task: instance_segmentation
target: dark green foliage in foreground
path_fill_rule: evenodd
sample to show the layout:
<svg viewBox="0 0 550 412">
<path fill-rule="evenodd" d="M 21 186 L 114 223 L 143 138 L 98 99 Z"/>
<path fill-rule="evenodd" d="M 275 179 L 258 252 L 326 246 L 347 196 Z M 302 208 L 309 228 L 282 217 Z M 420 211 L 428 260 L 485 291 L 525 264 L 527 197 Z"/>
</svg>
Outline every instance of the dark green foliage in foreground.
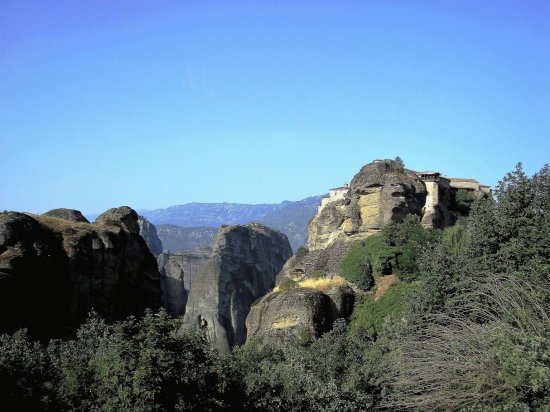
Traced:
<svg viewBox="0 0 550 412">
<path fill-rule="evenodd" d="M 298 338 L 288 337 L 279 341 L 272 341 L 253 340 L 235 351 L 236 359 L 240 369 L 244 375 L 249 403 L 247 409 L 263 411 L 365 411 L 372 407 L 374 400 L 368 388 L 368 377 L 363 370 L 366 342 L 348 334 L 346 323 L 342 320 L 336 323 L 333 330 L 322 337 L 311 342 L 304 342 Z"/>
<path fill-rule="evenodd" d="M 51 362 L 46 351 L 39 343 L 33 343 L 29 341 L 25 330 L 21 330 L 12 335 L 0 335 L 0 391 L 3 405 L 17 405 L 17 410 L 24 411 L 29 411 L 47 409 L 55 410 L 57 406 L 55 402 L 55 385 L 57 381 L 56 371 L 51 368 Z"/>
<path fill-rule="evenodd" d="M 391 394 L 382 402 L 390 409 L 435 410 L 442 406 L 446 410 L 462 410 L 467 406 L 474 407 L 469 410 L 506 411 L 549 410 L 550 401 L 550 308 L 537 298 L 539 288 L 549 287 L 518 280 L 515 276 L 492 275 L 479 277 L 469 284 L 475 287 L 468 293 L 457 293 L 451 298 L 453 311 L 436 313 L 420 317 L 408 316 L 408 321 L 392 339 L 390 345 L 388 384 L 391 388 Z"/>
<path fill-rule="evenodd" d="M 54 341 L 46 348 L 28 343 L 23 333 L 19 332 L 12 337 L 4 335 L 0 342 L 0 367 L 9 387 L 9 391 L 3 401 L 10 404 L 22 405 L 21 409 L 36 410 L 81 410 L 116 411 L 221 410 L 240 406 L 243 401 L 238 375 L 231 367 L 231 363 L 217 355 L 203 336 L 195 333 L 178 333 L 179 323 L 169 319 L 164 312 L 157 314 L 148 313 L 139 321 L 133 318 L 109 326 L 94 315 L 79 329 L 77 339 L 65 342 Z M 19 377 L 9 376 L 8 371 L 16 371 Z"/>
<path fill-rule="evenodd" d="M 495 193 L 496 201 L 495 214 L 499 247 L 497 254 L 500 259 L 499 270 L 515 270 L 527 276 L 532 272 L 547 272 L 550 268 L 548 262 L 550 258 L 550 169 L 547 164 L 536 174 L 530 178 L 525 175 L 520 163 L 513 172 L 507 174 L 499 183 Z"/>
<path fill-rule="evenodd" d="M 397 322 L 388 349 L 385 388 L 390 388 L 382 403 L 386 408 L 393 409 L 497 411 L 550 410 L 550 356 L 549 253 L 548 210 L 550 191 L 548 166 L 529 179 L 519 166 L 501 181 L 496 191 L 496 200 L 482 199 L 474 203 L 465 227 L 445 230 L 441 242 L 435 242 L 426 249 L 419 260 L 421 274 L 418 293 L 410 302 L 403 322 Z"/>
</svg>

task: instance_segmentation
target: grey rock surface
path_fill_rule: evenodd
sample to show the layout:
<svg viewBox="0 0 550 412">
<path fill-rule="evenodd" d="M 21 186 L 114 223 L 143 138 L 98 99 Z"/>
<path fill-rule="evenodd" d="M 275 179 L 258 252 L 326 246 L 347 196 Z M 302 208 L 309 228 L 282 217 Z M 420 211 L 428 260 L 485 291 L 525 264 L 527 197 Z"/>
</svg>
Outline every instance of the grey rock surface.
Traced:
<svg viewBox="0 0 550 412">
<path fill-rule="evenodd" d="M 157 228 L 145 218 L 141 216 L 138 217 L 139 232 L 145 241 L 150 250 L 154 255 L 158 255 L 163 252 L 163 246 L 161 241 L 157 234 Z"/>
<path fill-rule="evenodd" d="M 72 209 L 60 208 L 56 209 L 53 209 L 43 214 L 47 216 L 55 217 L 71 221 L 76 222 L 90 223 L 83 215 L 80 211 Z"/>
<path fill-rule="evenodd" d="M 212 255 L 200 272 L 192 285 L 188 298 L 184 320 L 187 326 L 193 328 L 204 328 L 213 344 L 222 352 L 229 352 L 233 346 L 243 344 L 246 339 L 245 319 L 253 302 L 266 293 L 274 286 L 275 277 L 291 254 L 291 249 L 287 237 L 283 234 L 259 224 L 252 224 L 223 227 L 215 238 Z"/>
<path fill-rule="evenodd" d="M 353 243 L 344 237 L 338 239 L 331 243 L 324 249 L 318 249 L 310 251 L 304 256 L 300 258 L 295 256 L 288 260 L 277 277 L 277 284 L 286 277 L 290 278 L 294 280 L 299 280 L 312 277 L 313 274 L 321 272 L 324 276 L 338 276 L 340 273 L 340 266 L 341 262 L 347 254 Z"/>
<path fill-rule="evenodd" d="M 138 214 L 134 210 L 127 206 L 124 206 L 116 208 L 112 208 L 101 214 L 95 219 L 94 223 L 99 225 L 110 226 L 116 226 L 121 227 L 131 233 L 139 234 Z"/>
<path fill-rule="evenodd" d="M 349 318 L 352 314 L 355 302 L 355 294 L 352 288 L 348 286 L 336 286 L 327 292 L 327 296 L 331 299 L 331 317 L 333 321 L 339 318 Z"/>
<path fill-rule="evenodd" d="M 328 295 L 318 290 L 306 288 L 297 288 L 288 290 L 271 293 L 254 303 L 247 318 L 246 323 L 249 339 L 254 336 L 258 336 L 278 338 L 286 334 L 303 335 L 314 337 L 318 337 L 332 328 L 333 319 L 333 303 Z"/>
<path fill-rule="evenodd" d="M 182 316 L 185 312 L 189 292 L 192 285 L 199 272 L 205 265 L 212 254 L 212 248 L 204 248 L 195 250 L 177 253 L 176 254 L 164 253 L 160 254 L 157 258 L 160 274 L 161 272 L 161 285 L 163 297 L 163 306 L 166 310 L 168 314 L 174 317 Z"/>
</svg>

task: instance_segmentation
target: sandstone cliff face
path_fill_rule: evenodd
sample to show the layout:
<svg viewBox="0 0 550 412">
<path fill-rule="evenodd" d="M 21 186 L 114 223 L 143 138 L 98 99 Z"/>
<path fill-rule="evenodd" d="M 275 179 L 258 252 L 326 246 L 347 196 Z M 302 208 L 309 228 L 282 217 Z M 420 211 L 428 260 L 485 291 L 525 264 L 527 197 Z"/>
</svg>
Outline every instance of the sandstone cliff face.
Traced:
<svg viewBox="0 0 550 412">
<path fill-rule="evenodd" d="M 74 331 L 92 308 L 108 320 L 122 319 L 132 314 L 139 314 L 146 308 L 158 308 L 161 302 L 160 277 L 155 260 L 140 235 L 136 212 L 126 206 L 109 210 L 97 218 L 93 225 L 87 222 L 78 211 L 51 211 L 44 215 L 35 215 L 12 212 L 0 213 L 0 332 L 9 332 L 22 327 L 27 327 L 32 336 L 43 338 L 63 336 Z"/>
<path fill-rule="evenodd" d="M 169 315 L 176 317 L 184 315 L 189 292 L 192 285 L 199 272 L 205 265 L 212 254 L 212 248 L 204 248 L 175 254 L 165 253 L 160 254 L 157 258 L 158 265 L 161 276 L 161 284 L 163 299 L 163 306 Z"/>
<path fill-rule="evenodd" d="M 163 251 L 163 246 L 161 241 L 157 234 L 157 230 L 155 226 L 149 222 L 145 217 L 139 216 L 138 218 L 139 232 L 145 241 L 150 251 L 155 255 L 160 255 Z"/>
<path fill-rule="evenodd" d="M 255 223 L 246 225 L 223 227 L 215 238 L 212 255 L 199 273 L 192 286 L 188 298 L 184 320 L 187 325 L 194 328 L 204 328 L 214 345 L 224 352 L 229 352 L 233 346 L 243 344 L 246 339 L 245 319 L 253 302 L 266 293 L 275 284 L 275 277 L 291 254 L 291 249 L 287 238 L 284 234 Z"/>
<path fill-rule="evenodd" d="M 349 287 L 335 287 L 326 294 L 318 290 L 305 288 L 298 288 L 268 294 L 254 303 L 247 318 L 246 323 L 249 339 L 254 336 L 259 336 L 277 338 L 286 334 L 305 335 L 312 337 L 318 337 L 331 329 L 335 319 L 349 317 L 353 310 L 355 294 Z"/>
<path fill-rule="evenodd" d="M 348 191 L 343 200 L 328 203 L 318 211 L 317 215 L 311 220 L 308 229 L 308 246 L 310 250 L 324 249 L 336 239 L 371 233 L 379 230 L 390 221 L 400 222 L 408 213 L 421 214 L 424 206 L 427 192 L 425 185 L 418 176 L 411 171 L 402 168 L 397 162 L 390 160 L 383 160 L 367 164 L 353 177 Z"/>
</svg>

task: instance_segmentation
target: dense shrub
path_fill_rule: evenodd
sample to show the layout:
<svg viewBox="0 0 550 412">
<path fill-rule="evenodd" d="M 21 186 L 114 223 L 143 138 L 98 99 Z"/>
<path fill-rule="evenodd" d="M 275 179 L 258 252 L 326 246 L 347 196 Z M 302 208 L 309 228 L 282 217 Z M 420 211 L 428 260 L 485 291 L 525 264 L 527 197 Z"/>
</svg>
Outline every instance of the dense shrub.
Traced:
<svg viewBox="0 0 550 412">
<path fill-rule="evenodd" d="M 0 390 L 2 394 L 3 407 L 16 406 L 19 411 L 55 410 L 57 406 L 55 389 L 57 381 L 57 371 L 51 368 L 51 362 L 45 349 L 40 344 L 29 341 L 26 330 L 21 330 L 11 335 L 0 335 Z"/>
<path fill-rule="evenodd" d="M 307 247 L 301 246 L 300 246 L 296 252 L 294 256 L 295 260 L 298 261 L 302 260 L 309 252 L 309 250 Z"/>
<path fill-rule="evenodd" d="M 47 349 L 36 343 L 30 343 L 23 332 L 18 332 L 12 336 L 4 335 L 0 336 L 0 368 L 3 390 L 7 389 L 6 401 L 14 401 L 19 410 L 92 410 L 110 411 L 223 410 L 242 407 L 243 393 L 238 372 L 232 369 L 232 363 L 215 353 L 203 334 L 179 331 L 179 322 L 170 319 L 162 312 L 157 314 L 148 313 L 140 320 L 133 318 L 108 326 L 95 315 L 79 329 L 77 339 L 67 341 L 52 341 Z"/>
<path fill-rule="evenodd" d="M 313 341 L 308 343 L 298 338 L 290 336 L 278 341 L 255 339 L 235 351 L 237 363 L 244 376 L 249 402 L 247 410 L 276 411 L 367 411 L 373 404 L 373 398 L 367 389 L 367 380 L 362 371 L 364 361 L 366 342 L 355 338 L 347 333 L 347 327 L 344 321 L 338 321 L 332 331 Z"/>
<path fill-rule="evenodd" d="M 284 278 L 277 286 L 278 290 L 286 290 L 293 289 L 297 287 L 298 287 L 298 283 L 295 281 L 289 278 Z"/>
<path fill-rule="evenodd" d="M 398 317 L 405 307 L 408 300 L 415 293 L 417 285 L 404 282 L 398 282 L 391 285 L 385 293 L 376 301 L 372 294 L 368 296 L 362 302 L 356 305 L 351 322 L 351 331 L 354 333 L 361 333 L 371 338 L 376 338 L 376 336 L 383 332 L 385 324 L 390 316 Z"/>
<path fill-rule="evenodd" d="M 340 267 L 340 272 L 342 277 L 364 290 L 369 290 L 374 284 L 373 273 L 382 273 L 384 274 L 391 273 L 394 262 L 395 256 L 394 250 L 386 243 L 383 237 L 377 235 L 373 235 L 362 241 L 354 243 L 350 250 L 342 261 Z"/>
<path fill-rule="evenodd" d="M 417 279 L 420 275 L 419 271 L 418 260 L 427 244 L 435 239 L 439 236 L 439 232 L 435 230 L 425 229 L 420 222 L 420 218 L 416 215 L 407 215 L 404 219 L 402 223 L 390 223 L 383 228 L 382 235 L 386 243 L 393 248 L 395 256 L 395 264 L 394 273 L 399 274 L 402 279 L 411 281 Z"/>
<path fill-rule="evenodd" d="M 470 211 L 472 204 L 475 202 L 476 198 L 473 192 L 469 191 L 465 189 L 460 189 L 451 192 L 451 210 L 457 211 L 463 215 L 468 215 Z"/>
<path fill-rule="evenodd" d="M 511 411 L 536 410 L 547 411 L 550 405 L 550 307 L 540 298 L 540 291 L 548 288 L 547 284 L 540 285 L 518 280 L 516 276 L 490 275 L 477 278 L 468 293 L 459 293 L 452 297 L 454 311 L 435 313 L 418 319 L 408 318 L 409 322 L 393 340 L 390 372 L 391 394 L 383 401 L 385 408 L 399 410 L 409 409 L 420 410 L 466 410 Z"/>
</svg>

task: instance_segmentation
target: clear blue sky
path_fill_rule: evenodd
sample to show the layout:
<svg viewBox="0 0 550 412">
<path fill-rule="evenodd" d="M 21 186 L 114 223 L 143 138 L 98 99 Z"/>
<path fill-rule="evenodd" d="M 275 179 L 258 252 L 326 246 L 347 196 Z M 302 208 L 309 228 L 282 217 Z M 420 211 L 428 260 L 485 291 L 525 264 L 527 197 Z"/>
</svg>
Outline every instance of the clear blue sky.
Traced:
<svg viewBox="0 0 550 412">
<path fill-rule="evenodd" d="M 473 177 L 492 186 L 520 160 L 531 175 L 550 159 L 550 1 L 218 1 L 58 1 L 0 0 L 0 209 L 43 212 L 56 207 L 70 207 L 90 213 L 121 205 L 151 209 L 195 201 L 258 203 L 298 199 L 322 193 L 350 179 L 365 164 L 374 159 L 401 156 L 409 168 L 438 170 L 453 177 Z"/>
</svg>

